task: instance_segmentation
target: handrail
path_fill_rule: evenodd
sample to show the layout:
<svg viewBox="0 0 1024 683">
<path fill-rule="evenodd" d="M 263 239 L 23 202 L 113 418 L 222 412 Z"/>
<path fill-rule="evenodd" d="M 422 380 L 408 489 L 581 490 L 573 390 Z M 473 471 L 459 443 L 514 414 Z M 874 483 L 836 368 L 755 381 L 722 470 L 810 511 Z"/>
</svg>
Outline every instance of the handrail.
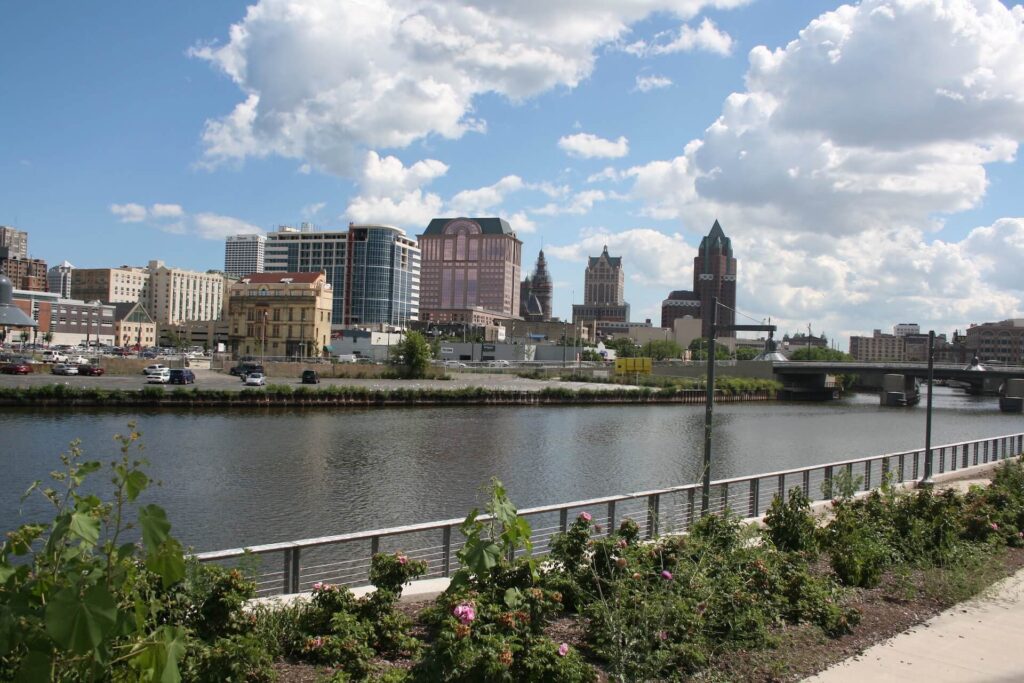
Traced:
<svg viewBox="0 0 1024 683">
<path fill-rule="evenodd" d="M 453 547 L 452 532 L 463 524 L 462 517 L 437 521 L 199 553 L 194 556 L 201 562 L 225 561 L 249 555 L 284 554 L 284 570 L 260 575 L 264 577 L 274 576 L 274 583 L 281 582 L 283 593 L 294 593 L 314 579 L 307 577 L 302 579 L 301 555 L 303 550 L 370 541 L 370 557 L 378 551 L 381 539 L 425 532 L 443 531 L 442 545 L 409 550 L 410 556 L 430 550 L 439 557 L 440 566 L 434 572 L 446 577 L 450 573 Z M 879 485 L 873 481 L 872 466 L 880 462 L 882 479 L 895 458 L 898 462 L 899 481 L 916 481 L 924 470 L 917 464 L 924 452 L 924 447 L 719 480 L 711 482 L 722 508 L 730 507 L 729 501 L 737 497 L 745 499 L 747 517 L 757 517 L 762 509 L 761 482 L 777 481 L 779 490 L 771 495 L 785 494 L 786 479 L 802 486 L 805 494 L 813 497 L 810 491 L 810 473 L 821 470 L 825 484 L 831 481 L 836 471 L 845 468 L 850 472 L 855 464 L 864 465 L 865 489 Z M 645 531 L 651 537 L 658 529 L 662 497 L 680 493 L 687 496 L 683 518 L 692 522 L 695 516 L 694 500 L 701 484 L 693 483 L 626 494 L 618 494 L 522 509 L 518 515 L 529 516 L 559 513 L 558 526 L 545 529 L 567 530 L 569 510 L 606 507 L 609 528 L 615 524 L 618 503 L 646 502 Z M 949 443 L 932 447 L 939 459 L 936 471 L 957 470 L 984 464 L 1024 453 L 1024 432 Z M 363 573 L 352 577 L 353 581 L 367 581 Z M 493 518 L 486 514 L 476 517 L 482 522 Z M 950 457 L 949 468 L 945 466 L 947 453 Z M 307 572 L 317 567 L 306 567 Z M 973 445 L 973 457 L 969 452 Z"/>
</svg>

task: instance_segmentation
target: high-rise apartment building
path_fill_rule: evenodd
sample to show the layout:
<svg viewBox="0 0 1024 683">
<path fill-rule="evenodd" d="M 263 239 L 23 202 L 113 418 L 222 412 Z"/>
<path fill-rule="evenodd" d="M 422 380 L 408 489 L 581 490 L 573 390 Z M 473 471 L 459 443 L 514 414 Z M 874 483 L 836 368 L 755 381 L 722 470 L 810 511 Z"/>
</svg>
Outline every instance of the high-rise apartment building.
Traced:
<svg viewBox="0 0 1024 683">
<path fill-rule="evenodd" d="M 347 230 L 318 230 L 305 223 L 299 228 L 283 226 L 268 236 L 265 255 L 265 273 L 297 272 L 323 272 L 333 294 L 332 323 L 335 327 L 368 326 L 405 327 L 418 317 L 421 256 L 419 246 L 402 230 L 392 226 L 350 224 Z"/>
<path fill-rule="evenodd" d="M 57 293 L 64 298 L 71 298 L 71 285 L 74 266 L 66 260 L 61 263 L 50 268 L 47 272 L 47 279 L 48 291 Z"/>
<path fill-rule="evenodd" d="M 434 218 L 419 239 L 422 261 L 420 320 L 445 323 L 458 322 L 476 325 L 493 325 L 496 318 L 517 318 L 520 301 L 522 244 L 506 220 L 494 217 L 482 218 Z"/>
<path fill-rule="evenodd" d="M 149 280 L 144 303 L 148 312 L 157 323 L 174 325 L 187 321 L 220 320 L 222 315 L 225 281 L 225 276 L 217 271 L 204 273 L 167 267 L 161 260 L 151 260 L 148 265 Z"/>
<path fill-rule="evenodd" d="M 599 256 L 589 258 L 584 278 L 583 304 L 573 304 L 573 322 L 577 324 L 604 323 L 629 323 L 630 306 L 624 299 L 624 271 L 621 257 L 609 255 L 607 245 Z"/>
<path fill-rule="evenodd" d="M 261 234 L 241 234 L 227 237 L 225 245 L 224 273 L 229 276 L 239 277 L 250 274 L 264 272 L 265 262 L 265 249 L 267 238 Z"/>
<path fill-rule="evenodd" d="M 136 303 L 145 299 L 150 275 L 148 269 L 123 265 L 117 268 L 76 268 L 71 279 L 71 296 L 76 299 L 87 301 L 98 300 L 105 303 Z"/>
<path fill-rule="evenodd" d="M 702 239 L 694 262 L 692 291 L 684 290 L 673 291 L 662 304 L 661 328 L 672 328 L 676 319 L 689 317 L 702 319 L 702 337 L 709 334 L 713 316 L 711 309 L 713 299 L 717 297 L 720 305 L 717 314 L 718 325 L 735 325 L 737 262 L 734 256 L 730 241 L 716 219 L 709 234 Z"/>
<path fill-rule="evenodd" d="M 6 247 L 9 251 L 8 257 L 13 258 L 24 259 L 28 259 L 28 233 L 9 226 L 0 226 L 0 248 Z"/>
</svg>

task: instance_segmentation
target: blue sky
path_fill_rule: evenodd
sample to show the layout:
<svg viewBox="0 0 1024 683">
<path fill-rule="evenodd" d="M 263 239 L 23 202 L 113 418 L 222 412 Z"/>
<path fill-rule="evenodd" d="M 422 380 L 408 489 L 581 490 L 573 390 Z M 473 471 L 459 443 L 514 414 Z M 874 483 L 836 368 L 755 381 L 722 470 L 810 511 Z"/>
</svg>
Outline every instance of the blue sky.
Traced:
<svg viewBox="0 0 1024 683">
<path fill-rule="evenodd" d="M 526 271 L 543 243 L 556 284 L 554 313 L 565 316 L 581 292 L 585 259 L 605 245 L 624 258 L 634 319 L 660 319 L 660 301 L 673 289 L 690 288 L 693 251 L 716 217 L 734 240 L 740 271 L 738 307 L 755 318 L 770 316 L 792 331 L 813 327 L 839 339 L 910 320 L 945 333 L 972 323 L 1024 315 L 1024 225 L 1018 145 L 1024 137 L 1024 9 L 992 0 L 869 0 L 849 5 L 813 0 L 567 0 L 563 3 L 523 2 L 263 0 L 257 3 L 18 3 L 0 10 L 5 104 L 0 110 L 0 223 L 28 230 L 32 256 L 89 268 L 162 259 L 179 267 L 221 268 L 224 234 L 308 221 L 331 228 L 353 221 L 395 224 L 416 235 L 434 215 L 501 215 L 523 238 Z"/>
</svg>

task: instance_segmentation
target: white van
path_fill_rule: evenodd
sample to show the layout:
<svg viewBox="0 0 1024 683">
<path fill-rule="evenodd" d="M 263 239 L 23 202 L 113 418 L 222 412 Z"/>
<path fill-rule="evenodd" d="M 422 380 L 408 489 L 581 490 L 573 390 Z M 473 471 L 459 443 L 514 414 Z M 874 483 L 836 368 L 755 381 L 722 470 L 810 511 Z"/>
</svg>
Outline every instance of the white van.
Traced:
<svg viewBox="0 0 1024 683">
<path fill-rule="evenodd" d="M 68 362 L 68 356 L 58 351 L 52 350 L 47 350 L 43 352 L 42 359 L 43 363 L 64 363 Z"/>
</svg>

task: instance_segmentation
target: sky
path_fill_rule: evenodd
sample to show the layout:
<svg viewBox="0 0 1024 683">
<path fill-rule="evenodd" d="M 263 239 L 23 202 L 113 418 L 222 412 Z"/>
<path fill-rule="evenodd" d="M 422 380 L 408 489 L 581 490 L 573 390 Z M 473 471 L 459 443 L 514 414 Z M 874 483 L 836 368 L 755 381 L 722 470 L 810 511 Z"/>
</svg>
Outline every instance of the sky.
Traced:
<svg viewBox="0 0 1024 683">
<path fill-rule="evenodd" d="M 848 4 L 818 0 L 278 0 L 165 3 L 6 3 L 1 10 L 0 223 L 28 231 L 31 256 L 82 267 L 107 267 L 159 259 L 183 269 L 223 268 L 223 237 L 308 222 L 323 228 L 345 228 L 350 221 L 390 224 L 419 235 L 433 216 L 501 216 L 523 241 L 523 273 L 528 274 L 543 247 L 554 282 L 554 313 L 565 318 L 581 299 L 586 259 L 605 247 L 623 259 L 633 320 L 660 322 L 660 304 L 672 289 L 691 289 L 695 249 L 717 218 L 731 239 L 739 265 L 737 309 L 751 320 L 773 319 L 783 332 L 823 332 L 844 348 L 849 336 L 912 321 L 941 333 L 1024 314 L 1024 168 L 1017 153 L 1024 136 L 1024 6 L 996 0 L 869 0 Z"/>
</svg>

